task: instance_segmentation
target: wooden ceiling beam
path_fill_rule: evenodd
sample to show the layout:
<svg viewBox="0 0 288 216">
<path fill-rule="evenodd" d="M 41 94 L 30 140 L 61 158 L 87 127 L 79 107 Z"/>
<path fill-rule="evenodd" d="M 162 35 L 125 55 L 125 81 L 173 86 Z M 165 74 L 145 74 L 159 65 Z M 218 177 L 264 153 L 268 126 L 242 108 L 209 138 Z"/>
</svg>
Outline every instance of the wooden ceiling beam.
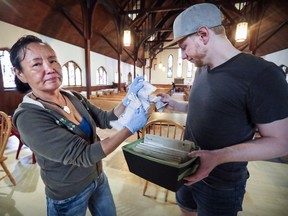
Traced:
<svg viewBox="0 0 288 216">
<path fill-rule="evenodd" d="M 264 44 L 278 32 L 288 24 L 288 21 L 285 21 L 279 25 L 279 26 L 265 38 L 252 50 L 252 53 L 256 53 L 257 49 L 258 49 Z"/>
<path fill-rule="evenodd" d="M 81 30 L 78 25 L 74 21 L 66 11 L 66 10 L 63 9 L 65 8 L 61 8 L 60 10 L 63 15 L 70 23 L 79 33 L 81 36 L 84 36 L 84 32 L 82 28 Z"/>
</svg>

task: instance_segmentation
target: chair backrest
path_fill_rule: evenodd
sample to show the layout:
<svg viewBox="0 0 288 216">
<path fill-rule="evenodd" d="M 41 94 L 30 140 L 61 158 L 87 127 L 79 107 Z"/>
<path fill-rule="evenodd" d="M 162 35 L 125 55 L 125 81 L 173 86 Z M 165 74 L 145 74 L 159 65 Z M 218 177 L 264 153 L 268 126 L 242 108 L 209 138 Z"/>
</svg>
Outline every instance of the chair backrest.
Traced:
<svg viewBox="0 0 288 216">
<path fill-rule="evenodd" d="M 12 124 L 10 119 L 6 113 L 2 111 L 0 111 L 0 159 L 3 156 L 4 152 L 5 149 L 8 141 L 8 139 L 10 135 L 12 127 Z"/>
<path fill-rule="evenodd" d="M 152 134 L 161 136 L 165 137 L 179 140 L 183 140 L 184 132 L 185 127 L 176 122 L 169 120 L 162 119 L 159 119 L 148 122 L 143 128 L 142 131 L 142 138 L 144 138 L 145 134 Z"/>
</svg>

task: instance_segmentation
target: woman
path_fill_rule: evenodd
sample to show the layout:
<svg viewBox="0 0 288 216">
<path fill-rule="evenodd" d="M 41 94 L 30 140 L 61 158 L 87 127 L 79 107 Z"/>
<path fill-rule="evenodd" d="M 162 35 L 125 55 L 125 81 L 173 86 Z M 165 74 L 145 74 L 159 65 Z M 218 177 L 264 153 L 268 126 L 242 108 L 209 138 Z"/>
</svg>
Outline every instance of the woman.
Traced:
<svg viewBox="0 0 288 216">
<path fill-rule="evenodd" d="M 12 47 L 10 53 L 10 59 L 14 69 L 17 89 L 22 92 L 33 90 L 25 96 L 13 116 L 13 123 L 19 131 L 23 141 L 35 154 L 38 163 L 41 169 L 41 176 L 44 183 L 47 201 L 47 212 L 48 216 L 61 215 L 85 215 L 88 207 L 92 215 L 105 215 L 109 216 L 116 215 L 115 206 L 106 175 L 102 171 L 101 159 L 105 157 L 117 148 L 123 141 L 145 125 L 147 120 L 146 115 L 143 109 L 135 110 L 133 118 L 138 120 L 129 122 L 124 128 L 110 137 L 100 140 L 96 133 L 96 127 L 103 128 L 111 128 L 109 122 L 118 118 L 127 105 L 127 98 L 130 93 L 137 94 L 143 86 L 142 77 L 136 77 L 123 101 L 111 111 L 104 111 L 94 106 L 78 93 L 64 90 L 60 88 L 62 83 L 62 75 L 61 66 L 53 49 L 46 43 L 34 36 L 29 35 L 19 39 Z"/>
</svg>

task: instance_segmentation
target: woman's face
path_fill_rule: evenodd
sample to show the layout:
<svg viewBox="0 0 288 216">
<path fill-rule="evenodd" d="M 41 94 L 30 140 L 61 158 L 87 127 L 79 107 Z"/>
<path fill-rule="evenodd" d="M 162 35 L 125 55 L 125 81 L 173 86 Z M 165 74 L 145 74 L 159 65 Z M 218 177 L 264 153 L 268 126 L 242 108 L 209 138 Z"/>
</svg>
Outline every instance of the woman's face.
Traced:
<svg viewBox="0 0 288 216">
<path fill-rule="evenodd" d="M 25 58 L 21 61 L 22 71 L 15 70 L 17 77 L 23 82 L 29 84 L 33 91 L 40 92 L 38 91 L 46 92 L 53 91 L 57 89 L 61 86 L 62 82 L 62 70 L 61 66 L 58 62 L 56 55 L 53 49 L 47 45 L 40 43 L 31 43 L 26 46 L 25 52 Z"/>
</svg>

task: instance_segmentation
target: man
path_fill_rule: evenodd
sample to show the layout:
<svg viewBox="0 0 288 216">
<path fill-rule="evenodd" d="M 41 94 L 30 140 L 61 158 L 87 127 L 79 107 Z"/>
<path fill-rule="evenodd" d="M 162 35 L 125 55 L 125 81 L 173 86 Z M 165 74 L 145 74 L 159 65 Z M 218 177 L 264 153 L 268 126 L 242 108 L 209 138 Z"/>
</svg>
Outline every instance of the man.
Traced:
<svg viewBox="0 0 288 216">
<path fill-rule="evenodd" d="M 181 13 L 176 19 L 173 26 L 174 40 L 167 47 L 177 43 L 182 51 L 182 58 L 194 63 L 199 69 L 191 90 L 188 103 L 174 101 L 169 95 L 160 94 L 163 102 L 168 103 L 167 108 L 188 113 L 184 138 L 193 141 L 200 146 L 201 150 L 189 153 L 191 157 L 200 157 L 200 167 L 194 175 L 185 178 L 186 184 L 179 189 L 176 194 L 176 199 L 183 216 L 193 215 L 204 216 L 210 216 L 214 215 L 229 216 L 237 215 L 238 211 L 242 211 L 242 204 L 245 192 L 246 181 L 249 176 L 247 169 L 247 161 L 262 160 L 288 155 L 288 86 L 279 67 L 258 57 L 240 52 L 230 42 L 225 35 L 225 31 L 221 23 L 221 11 L 213 4 L 204 3 L 192 6 Z M 261 136 L 258 140 L 253 138 L 257 129 Z"/>
</svg>

